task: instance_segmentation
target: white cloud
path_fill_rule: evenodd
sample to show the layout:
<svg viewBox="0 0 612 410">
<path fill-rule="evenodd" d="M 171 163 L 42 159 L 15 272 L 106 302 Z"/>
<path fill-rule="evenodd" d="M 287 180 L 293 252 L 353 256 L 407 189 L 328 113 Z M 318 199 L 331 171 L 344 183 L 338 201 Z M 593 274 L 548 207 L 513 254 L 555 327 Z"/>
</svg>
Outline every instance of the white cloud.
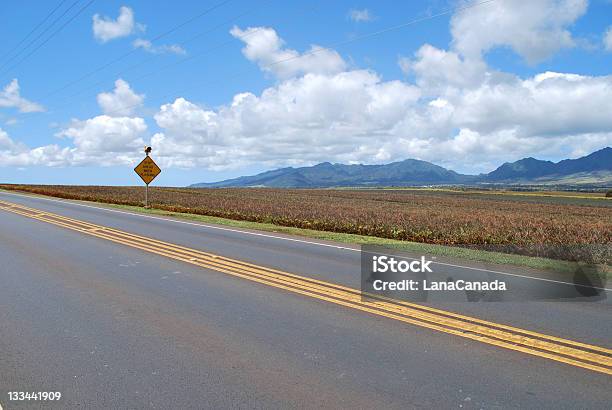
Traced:
<svg viewBox="0 0 612 410">
<path fill-rule="evenodd" d="M 70 151 L 67 148 L 63 149 L 56 145 L 51 145 L 30 149 L 24 144 L 17 142 L 10 138 L 8 134 L 0 128 L 0 166 L 11 166 L 18 167 L 34 165 L 44 165 L 51 166 L 64 164 L 64 159 Z"/>
<path fill-rule="evenodd" d="M 477 88 L 463 91 L 452 103 L 456 109 L 454 116 L 456 124 L 483 133 L 490 133 L 500 130 L 514 130 L 525 137 L 567 136 L 581 134 L 612 131 L 612 76 L 595 77 L 547 72 L 525 80 L 516 78 L 511 81 L 483 85 Z"/>
<path fill-rule="evenodd" d="M 410 58 L 404 56 L 400 56 L 398 59 L 398 64 L 403 73 L 407 75 L 411 73 L 412 69 L 412 62 Z"/>
<path fill-rule="evenodd" d="M 378 76 L 368 71 L 351 71 L 334 75 L 312 74 L 286 81 L 274 87 L 266 89 L 259 97 L 247 92 L 236 95 L 231 103 L 215 111 L 205 110 L 183 99 L 177 99 L 174 103 L 164 105 L 155 117 L 158 125 L 164 131 L 154 137 L 152 143 L 159 156 L 169 158 L 186 166 L 204 165 L 219 168 L 224 166 L 260 161 L 271 164 L 277 164 L 285 160 L 300 162 L 314 161 L 322 156 L 328 158 L 344 157 L 348 160 L 353 160 L 355 144 L 366 146 L 371 145 L 373 136 L 380 132 L 385 132 L 400 120 L 407 108 L 419 98 L 419 92 L 415 87 L 399 82 L 382 82 Z"/>
<path fill-rule="evenodd" d="M 101 115 L 93 118 L 82 121 L 78 120 L 73 120 L 69 126 L 58 133 L 57 136 L 71 139 L 75 148 L 84 154 L 87 154 L 93 157 L 100 155 L 113 155 L 119 153 L 129 153 L 136 152 L 145 144 L 143 137 L 147 129 L 144 119 L 136 117 L 135 118 L 125 117 L 112 117 L 105 115 Z"/>
<path fill-rule="evenodd" d="M 386 132 L 401 119 L 405 110 L 419 98 L 419 92 L 415 87 L 399 82 L 383 82 L 374 73 L 366 71 L 351 71 L 335 75 L 309 74 L 300 78 L 289 80 L 275 87 L 267 89 L 259 97 L 249 93 L 237 94 L 230 105 L 224 106 L 217 111 L 205 110 L 183 99 L 178 99 L 172 104 L 164 105 L 155 119 L 163 132 L 154 137 L 152 143 L 158 155 L 186 166 L 202 165 L 216 168 L 259 161 L 272 165 L 285 161 L 292 163 L 312 162 L 322 157 L 333 159 L 343 158 L 348 161 L 365 158 L 368 152 L 356 153 L 354 149 L 366 150 L 373 142 L 373 136 L 380 132 Z"/>
<path fill-rule="evenodd" d="M 141 156 L 141 150 L 145 143 L 144 139 L 147 129 L 143 118 L 113 117 L 102 115 L 84 121 L 73 120 L 69 126 L 56 134 L 59 137 L 70 141 L 70 146 L 61 147 L 58 143 L 31 148 L 10 138 L 6 132 L 0 129 L 0 166 L 7 166 L 24 167 L 37 165 L 48 166 L 80 166 L 89 165 L 104 166 L 133 165 Z"/>
<path fill-rule="evenodd" d="M 15 151 L 19 148 L 17 144 L 13 141 L 5 131 L 0 128 L 0 152 L 11 152 Z"/>
<path fill-rule="evenodd" d="M 346 64 L 342 58 L 336 51 L 325 49 L 313 44 L 309 50 L 301 54 L 295 50 L 284 48 L 284 41 L 279 37 L 274 29 L 261 27 L 251 27 L 243 30 L 235 26 L 230 32 L 232 36 L 241 40 L 247 45 L 241 50 L 246 58 L 258 64 L 263 71 L 270 72 L 280 78 L 287 78 L 308 73 L 321 73 L 332 74 L 342 71 L 346 68 Z"/>
<path fill-rule="evenodd" d="M 15 108 L 24 113 L 44 111 L 44 107 L 41 105 L 28 100 L 24 98 L 20 95 L 20 87 L 17 79 L 14 79 L 0 91 L 0 107 L 5 108 Z"/>
<path fill-rule="evenodd" d="M 147 52 L 154 54 L 161 54 L 170 53 L 180 55 L 186 55 L 187 53 L 185 49 L 179 45 L 175 44 L 166 45 L 154 46 L 151 41 L 144 39 L 138 39 L 134 40 L 132 44 L 134 48 L 139 48 Z"/>
<path fill-rule="evenodd" d="M 364 22 L 371 21 L 373 18 L 371 14 L 368 9 L 353 9 L 349 11 L 348 15 L 351 20 L 357 22 Z"/>
<path fill-rule="evenodd" d="M 55 135 L 68 143 L 63 147 L 57 144 L 52 144 L 31 148 L 24 144 L 13 140 L 4 130 L 0 129 L 0 166 L 30 166 L 35 165 L 60 166 L 99 165 L 97 166 L 132 165 L 141 155 L 141 149 L 145 145 L 147 134 L 147 124 L 143 118 L 127 116 L 132 113 L 134 107 L 142 104 L 144 97 L 133 92 L 126 81 L 119 79 L 115 82 L 115 89 L 109 93 L 99 93 L 98 102 L 101 108 L 105 113 L 114 115 L 101 115 L 85 120 L 73 119 L 68 126 L 61 129 Z M 121 117 L 115 115 L 122 111 Z"/>
<path fill-rule="evenodd" d="M 608 51 L 612 51 L 612 26 L 610 26 L 605 33 L 603 38 L 604 48 Z"/>
<path fill-rule="evenodd" d="M 466 59 L 454 52 L 437 49 L 429 44 L 425 44 L 415 53 L 415 60 L 411 61 L 400 61 L 400 66 L 408 67 L 416 75 L 418 83 L 424 89 L 440 91 L 448 87 L 455 87 L 459 88 L 470 87 L 481 84 L 487 77 L 487 65 L 480 59 Z"/>
<path fill-rule="evenodd" d="M 585 13 L 588 5 L 588 0 L 499 0 L 492 3 L 470 8 L 454 15 L 451 21 L 451 31 L 453 36 L 454 48 L 465 57 L 476 59 L 489 50 L 495 47 L 506 46 L 511 48 L 531 64 L 547 59 L 560 49 L 574 46 L 576 42 L 567 28 Z"/>
<path fill-rule="evenodd" d="M 145 98 L 144 94 L 137 94 L 132 90 L 127 82 L 121 79 L 115 80 L 115 89 L 109 93 L 101 93 L 97 95 L 97 102 L 104 113 L 111 116 L 128 116 L 133 114 L 135 110 L 141 106 Z"/>
<path fill-rule="evenodd" d="M 312 74 L 288 80 L 264 90 L 260 96 L 249 93 L 236 94 L 231 103 L 214 110 L 204 109 L 182 98 L 162 106 L 155 119 L 162 131 L 153 137 L 152 143 L 157 154 L 166 166 L 222 168 L 242 166 L 255 163 L 270 166 L 302 165 L 324 161 L 376 163 L 417 157 L 462 170 L 484 172 L 506 160 L 513 160 L 525 155 L 570 155 L 612 144 L 612 77 L 591 77 L 548 72 L 526 79 L 508 75 L 465 88 L 447 87 L 434 99 L 428 99 L 421 88 L 399 81 L 383 81 L 371 71 L 356 70 L 332 75 Z"/>
<path fill-rule="evenodd" d="M 106 16 L 101 16 L 98 14 L 93 15 L 93 23 L 92 28 L 94 36 L 100 42 L 104 43 L 114 39 L 128 36 L 134 33 L 137 29 L 144 30 L 144 26 L 135 22 L 134 17 L 134 13 L 132 9 L 123 5 L 119 11 L 119 15 L 116 20 Z"/>
</svg>

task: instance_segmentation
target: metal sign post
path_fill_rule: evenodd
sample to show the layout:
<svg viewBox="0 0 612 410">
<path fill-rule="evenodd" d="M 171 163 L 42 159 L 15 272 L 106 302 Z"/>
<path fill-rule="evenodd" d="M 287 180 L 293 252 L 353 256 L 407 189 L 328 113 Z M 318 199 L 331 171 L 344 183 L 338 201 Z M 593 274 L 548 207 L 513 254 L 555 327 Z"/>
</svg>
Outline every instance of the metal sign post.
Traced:
<svg viewBox="0 0 612 410">
<path fill-rule="evenodd" d="M 148 208 L 148 187 L 151 182 L 161 173 L 161 170 L 149 155 L 152 151 L 151 147 L 145 147 L 145 151 L 146 157 L 133 169 L 141 178 L 146 185 L 145 190 L 145 208 Z"/>
</svg>

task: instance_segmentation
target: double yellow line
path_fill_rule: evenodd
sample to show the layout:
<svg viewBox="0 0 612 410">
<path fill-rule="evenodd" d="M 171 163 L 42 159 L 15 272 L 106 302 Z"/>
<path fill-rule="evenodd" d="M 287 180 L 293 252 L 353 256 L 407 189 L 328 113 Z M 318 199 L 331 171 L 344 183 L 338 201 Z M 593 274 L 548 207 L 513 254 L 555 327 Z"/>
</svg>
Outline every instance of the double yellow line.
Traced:
<svg viewBox="0 0 612 410">
<path fill-rule="evenodd" d="M 530 331 L 416 304 L 392 300 L 372 295 L 363 296 L 359 290 L 252 264 L 229 258 L 90 223 L 0 200 L 0 209 L 135 248 L 191 264 L 306 296 L 403 322 L 509 349 L 599 372 L 612 375 L 612 349 L 596 346 Z"/>
</svg>

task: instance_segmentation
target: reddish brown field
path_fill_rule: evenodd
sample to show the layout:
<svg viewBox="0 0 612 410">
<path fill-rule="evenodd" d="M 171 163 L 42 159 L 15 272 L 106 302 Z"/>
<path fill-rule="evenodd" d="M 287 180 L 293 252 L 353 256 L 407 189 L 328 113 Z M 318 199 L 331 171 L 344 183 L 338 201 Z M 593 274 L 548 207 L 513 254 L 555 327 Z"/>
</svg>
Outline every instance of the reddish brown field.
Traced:
<svg viewBox="0 0 612 410">
<path fill-rule="evenodd" d="M 528 246 L 536 244 L 558 245 L 577 244 L 610 244 L 612 237 L 612 208 L 608 200 L 586 200 L 587 204 L 533 198 L 523 199 L 512 196 L 406 190 L 322 190 L 150 188 L 150 200 L 153 207 L 162 210 L 190 213 L 319 230 L 375 236 L 385 238 L 446 245 L 501 245 Z M 3 188 L 68 198 L 137 206 L 142 204 L 144 187 L 64 186 L 0 185 Z"/>
</svg>

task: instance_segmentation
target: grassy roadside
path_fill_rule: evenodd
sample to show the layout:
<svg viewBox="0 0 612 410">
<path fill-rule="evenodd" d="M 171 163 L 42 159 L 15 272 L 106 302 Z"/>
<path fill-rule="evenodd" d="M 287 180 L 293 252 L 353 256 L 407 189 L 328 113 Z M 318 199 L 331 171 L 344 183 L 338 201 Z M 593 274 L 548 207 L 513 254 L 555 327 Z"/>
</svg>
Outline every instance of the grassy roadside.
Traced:
<svg viewBox="0 0 612 410">
<path fill-rule="evenodd" d="M 508 265 L 546 271 L 554 271 L 558 273 L 573 273 L 576 269 L 576 263 L 545 258 L 518 255 L 454 247 L 395 240 L 376 237 L 281 226 L 272 224 L 228 219 L 218 217 L 168 211 L 159 209 L 147 209 L 137 206 L 112 204 L 100 202 L 77 200 L 69 200 L 105 208 L 123 210 L 136 213 L 175 218 L 183 220 L 229 227 L 290 235 L 313 239 L 337 242 L 342 244 L 357 245 L 372 245 L 387 246 L 403 251 L 414 253 L 493 264 Z M 608 265 L 599 269 L 601 274 L 612 277 L 612 271 Z M 38 197 L 49 197 L 44 195 L 22 192 L 20 194 Z M 12 192 L 0 188 L 0 192 Z"/>
</svg>

